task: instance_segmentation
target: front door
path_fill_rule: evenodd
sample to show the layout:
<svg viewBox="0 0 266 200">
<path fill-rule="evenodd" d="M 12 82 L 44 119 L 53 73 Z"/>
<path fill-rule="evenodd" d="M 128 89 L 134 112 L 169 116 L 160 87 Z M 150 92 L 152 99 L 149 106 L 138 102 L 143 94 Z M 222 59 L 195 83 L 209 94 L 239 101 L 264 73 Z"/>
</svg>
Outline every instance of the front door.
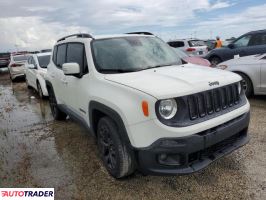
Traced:
<svg viewBox="0 0 266 200">
<path fill-rule="evenodd" d="M 234 47 L 234 48 L 231 49 L 231 54 L 233 59 L 235 57 L 233 56 L 237 56 L 239 55 L 240 57 L 248 55 L 248 51 L 249 47 L 248 45 L 251 38 L 251 35 L 246 35 L 242 37 L 237 40 L 233 43 Z"/>
<path fill-rule="evenodd" d="M 65 79 L 66 83 L 67 91 L 71 91 L 71 95 L 69 95 L 66 99 L 68 107 L 76 113 L 77 113 L 81 116 L 87 115 L 87 112 L 88 108 L 81 105 L 81 99 L 86 99 L 86 82 L 85 78 L 86 79 L 88 75 L 88 70 L 86 57 L 85 52 L 85 48 L 83 43 L 68 43 L 67 49 L 67 53 L 66 62 L 69 63 L 75 63 L 79 64 L 82 76 L 79 77 L 75 76 L 66 76 Z"/>
</svg>

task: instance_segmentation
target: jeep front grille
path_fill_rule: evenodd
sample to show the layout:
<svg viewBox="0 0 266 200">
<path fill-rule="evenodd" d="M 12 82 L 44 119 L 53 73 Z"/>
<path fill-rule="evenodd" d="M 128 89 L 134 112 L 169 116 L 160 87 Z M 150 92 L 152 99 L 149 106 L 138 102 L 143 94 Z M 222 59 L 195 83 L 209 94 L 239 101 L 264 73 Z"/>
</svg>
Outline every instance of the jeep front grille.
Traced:
<svg viewBox="0 0 266 200">
<path fill-rule="evenodd" d="M 234 84 L 229 85 L 215 89 L 195 94 L 191 95 L 188 96 L 187 101 L 189 111 L 189 115 L 191 120 L 194 120 L 198 118 L 202 118 L 208 115 L 212 115 L 214 114 L 233 107 L 239 104 L 240 96 L 239 92 L 238 91 L 238 83 L 234 83 Z"/>
</svg>

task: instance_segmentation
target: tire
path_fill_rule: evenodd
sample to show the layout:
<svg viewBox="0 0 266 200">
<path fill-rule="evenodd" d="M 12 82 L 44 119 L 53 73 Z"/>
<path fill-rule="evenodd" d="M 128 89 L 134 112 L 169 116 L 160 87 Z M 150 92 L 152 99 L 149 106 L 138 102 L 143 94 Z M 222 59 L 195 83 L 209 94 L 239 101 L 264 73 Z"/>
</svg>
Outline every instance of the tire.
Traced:
<svg viewBox="0 0 266 200">
<path fill-rule="evenodd" d="M 56 98 L 52 89 L 50 89 L 48 90 L 49 96 L 49 102 L 52 114 L 55 120 L 65 120 L 67 116 L 66 114 L 59 109 L 57 103 Z"/>
<path fill-rule="evenodd" d="M 215 66 L 222 62 L 222 61 L 218 56 L 214 56 L 209 59 L 211 60 L 209 60 L 212 66 Z"/>
<path fill-rule="evenodd" d="M 121 139 L 116 125 L 109 117 L 102 117 L 99 121 L 97 128 L 97 142 L 100 156 L 102 160 L 105 167 L 111 176 L 118 179 L 127 176 L 131 174 L 135 171 L 135 164 L 134 155 L 132 151 L 131 153 L 127 147 Z"/>
<path fill-rule="evenodd" d="M 245 92 L 245 94 L 248 98 L 249 97 L 253 94 L 253 86 L 252 82 L 248 76 L 242 73 L 238 72 L 236 73 L 239 74 L 242 78 L 243 79 L 241 83 L 242 83 L 242 86 Z"/>
<path fill-rule="evenodd" d="M 44 97 L 41 86 L 38 81 L 37 83 L 37 91 L 39 95 L 40 98 L 43 99 L 44 99 Z"/>
</svg>

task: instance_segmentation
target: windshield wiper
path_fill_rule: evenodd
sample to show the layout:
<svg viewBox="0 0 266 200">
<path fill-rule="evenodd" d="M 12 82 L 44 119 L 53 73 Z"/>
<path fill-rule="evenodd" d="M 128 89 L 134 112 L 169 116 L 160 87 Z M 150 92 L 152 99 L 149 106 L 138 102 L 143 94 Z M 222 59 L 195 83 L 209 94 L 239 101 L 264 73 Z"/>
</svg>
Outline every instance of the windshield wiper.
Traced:
<svg viewBox="0 0 266 200">
<path fill-rule="evenodd" d="M 163 64 L 161 65 L 149 66 L 143 69 L 144 70 L 156 68 L 162 67 L 171 66 L 175 64 Z"/>
</svg>

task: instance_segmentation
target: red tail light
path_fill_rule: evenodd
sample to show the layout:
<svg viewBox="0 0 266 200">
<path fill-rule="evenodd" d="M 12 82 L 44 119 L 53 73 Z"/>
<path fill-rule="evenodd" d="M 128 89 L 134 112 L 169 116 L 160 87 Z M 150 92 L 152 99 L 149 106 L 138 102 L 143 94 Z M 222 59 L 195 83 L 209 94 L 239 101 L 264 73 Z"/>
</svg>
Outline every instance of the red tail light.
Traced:
<svg viewBox="0 0 266 200">
<path fill-rule="evenodd" d="M 194 48 L 190 48 L 186 49 L 186 51 L 191 52 L 197 50 Z"/>
<path fill-rule="evenodd" d="M 20 64 L 15 64 L 15 63 L 10 66 L 12 67 L 20 67 L 22 65 Z"/>
</svg>

